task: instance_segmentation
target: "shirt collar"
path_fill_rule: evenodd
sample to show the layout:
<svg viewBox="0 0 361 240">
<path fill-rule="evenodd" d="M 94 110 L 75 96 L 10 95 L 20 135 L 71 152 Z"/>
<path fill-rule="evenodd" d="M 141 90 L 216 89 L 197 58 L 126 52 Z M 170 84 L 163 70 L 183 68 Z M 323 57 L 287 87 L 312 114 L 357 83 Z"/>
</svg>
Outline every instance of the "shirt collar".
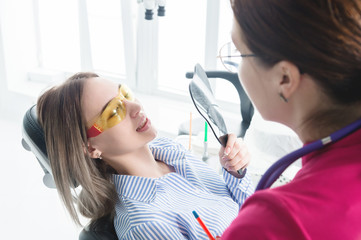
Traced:
<svg viewBox="0 0 361 240">
<path fill-rule="evenodd" d="M 156 185 L 159 178 L 151 178 L 135 176 L 124 175 L 120 175 L 114 174 L 113 177 L 114 184 L 119 195 L 128 198 L 136 200 L 145 202 L 149 202 L 153 201 L 156 195 Z M 165 147 L 159 146 L 154 146 L 150 145 L 149 147 L 155 159 L 162 161 L 167 164 L 172 166 L 176 168 L 184 168 L 185 162 L 184 160 L 186 152 L 181 148 L 176 145 L 169 146 Z"/>
<path fill-rule="evenodd" d="M 136 176 L 124 175 L 120 175 L 114 174 L 113 177 L 114 184 L 117 191 L 118 195 L 135 200 L 146 202 L 150 202 L 154 200 L 156 193 L 156 180 L 158 179 L 153 178 L 149 178 Z"/>
<path fill-rule="evenodd" d="M 183 165 L 186 152 L 182 149 L 176 145 L 171 146 L 167 147 L 154 146 L 150 145 L 150 149 L 155 159 L 162 161 L 167 164 L 172 166 Z"/>
</svg>

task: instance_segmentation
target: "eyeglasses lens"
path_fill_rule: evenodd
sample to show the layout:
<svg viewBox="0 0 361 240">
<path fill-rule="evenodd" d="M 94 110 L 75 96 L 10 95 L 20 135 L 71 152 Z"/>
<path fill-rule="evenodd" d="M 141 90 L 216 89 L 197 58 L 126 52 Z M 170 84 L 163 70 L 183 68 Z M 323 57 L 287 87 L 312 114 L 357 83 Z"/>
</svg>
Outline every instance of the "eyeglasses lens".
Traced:
<svg viewBox="0 0 361 240">
<path fill-rule="evenodd" d="M 234 46 L 233 42 L 228 42 L 230 43 L 225 44 L 220 50 L 219 56 L 223 65 L 229 72 L 236 73 L 238 72 L 238 68 L 239 64 L 238 62 L 240 59 L 239 60 L 240 53 L 236 47 Z"/>
<path fill-rule="evenodd" d="M 129 101 L 134 101 L 134 96 L 131 90 L 125 85 L 121 85 L 119 88 L 119 92 L 117 96 L 110 101 L 104 110 L 97 118 L 92 126 L 88 129 L 87 134 L 88 138 L 97 136 L 104 131 L 118 124 L 125 118 L 126 114 L 126 108 L 123 102 L 124 99 L 127 99 Z"/>
</svg>

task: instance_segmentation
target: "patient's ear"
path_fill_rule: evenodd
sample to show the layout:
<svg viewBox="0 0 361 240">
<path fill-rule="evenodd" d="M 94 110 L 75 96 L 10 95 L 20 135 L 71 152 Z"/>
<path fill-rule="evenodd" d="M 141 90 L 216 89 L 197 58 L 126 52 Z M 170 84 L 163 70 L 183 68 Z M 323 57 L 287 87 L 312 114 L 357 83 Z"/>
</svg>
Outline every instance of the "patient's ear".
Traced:
<svg viewBox="0 0 361 240">
<path fill-rule="evenodd" d="M 92 158 L 101 158 L 101 151 L 97 149 L 92 147 L 88 141 L 88 145 L 87 148 L 83 147 L 84 154 L 87 155 L 89 152 L 89 156 Z"/>
</svg>

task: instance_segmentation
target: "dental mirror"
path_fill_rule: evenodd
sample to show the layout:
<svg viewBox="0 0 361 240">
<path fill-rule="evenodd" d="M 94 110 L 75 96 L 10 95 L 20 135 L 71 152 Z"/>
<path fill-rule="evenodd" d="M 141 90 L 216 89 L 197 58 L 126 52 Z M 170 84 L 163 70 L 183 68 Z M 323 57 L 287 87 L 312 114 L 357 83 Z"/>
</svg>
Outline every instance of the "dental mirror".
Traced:
<svg viewBox="0 0 361 240">
<path fill-rule="evenodd" d="M 192 100 L 197 110 L 200 114 L 207 122 L 218 142 L 225 148 L 228 138 L 228 131 L 219 107 L 216 102 L 212 89 L 206 74 L 201 66 L 198 63 L 195 67 L 195 71 L 192 80 L 189 85 L 189 89 Z"/>
<path fill-rule="evenodd" d="M 207 122 L 218 142 L 224 147 L 225 147 L 228 140 L 228 133 L 226 125 L 220 109 L 215 98 L 210 84 L 207 76 L 200 64 L 196 64 L 193 77 L 189 85 L 189 90 L 191 98 L 197 110 L 200 114 Z M 236 171 L 243 177 L 246 172 L 246 168 Z"/>
</svg>

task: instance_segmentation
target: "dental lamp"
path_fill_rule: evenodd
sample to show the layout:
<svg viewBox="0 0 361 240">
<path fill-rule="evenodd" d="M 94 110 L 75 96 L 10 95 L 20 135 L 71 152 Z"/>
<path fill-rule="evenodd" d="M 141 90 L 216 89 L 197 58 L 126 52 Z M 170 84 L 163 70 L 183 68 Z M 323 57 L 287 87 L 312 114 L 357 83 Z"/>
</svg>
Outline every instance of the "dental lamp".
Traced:
<svg viewBox="0 0 361 240">
<path fill-rule="evenodd" d="M 152 20 L 153 18 L 153 11 L 157 5 L 158 7 L 158 11 L 157 9 L 158 15 L 159 16 L 165 16 L 165 4 L 166 0 L 138 0 L 138 3 L 143 3 L 145 10 L 145 19 L 148 20 Z"/>
</svg>

